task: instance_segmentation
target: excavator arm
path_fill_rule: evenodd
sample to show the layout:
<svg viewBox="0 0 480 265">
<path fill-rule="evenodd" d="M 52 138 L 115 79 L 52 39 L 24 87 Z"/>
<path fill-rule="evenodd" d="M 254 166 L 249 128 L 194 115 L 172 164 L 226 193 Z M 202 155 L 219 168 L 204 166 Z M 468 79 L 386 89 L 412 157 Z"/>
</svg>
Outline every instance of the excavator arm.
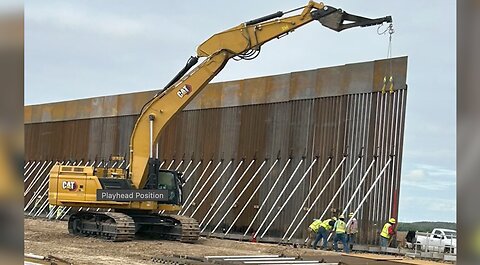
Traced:
<svg viewBox="0 0 480 265">
<path fill-rule="evenodd" d="M 174 116 L 187 106 L 190 101 L 223 69 L 229 59 L 252 59 L 257 56 L 263 44 L 271 40 L 285 36 L 296 29 L 316 20 L 326 27 L 336 31 L 341 31 L 348 28 L 372 26 L 392 21 L 391 17 L 386 17 L 375 19 L 366 18 L 349 14 L 341 10 L 311 0 L 305 7 L 285 12 L 279 12 L 246 22 L 227 30 L 214 35 L 199 46 L 197 50 L 197 56 L 190 58 L 185 68 L 160 92 L 144 106 L 136 123 L 131 137 L 130 148 L 130 168 L 129 177 L 136 188 L 143 188 L 151 174 L 155 175 L 159 166 L 158 162 L 153 156 L 154 144 L 158 139 L 163 129 Z M 203 61 L 186 75 L 187 71 L 197 63 L 199 57 L 206 57 Z M 302 9 L 300 14 L 285 17 L 283 16 L 289 13 Z"/>
</svg>

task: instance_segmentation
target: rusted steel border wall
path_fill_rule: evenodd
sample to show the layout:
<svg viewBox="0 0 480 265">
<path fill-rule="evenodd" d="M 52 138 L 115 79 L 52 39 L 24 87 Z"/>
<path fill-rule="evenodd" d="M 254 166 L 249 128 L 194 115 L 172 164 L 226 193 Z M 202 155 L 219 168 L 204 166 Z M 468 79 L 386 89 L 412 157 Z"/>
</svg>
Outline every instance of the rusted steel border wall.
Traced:
<svg viewBox="0 0 480 265">
<path fill-rule="evenodd" d="M 304 229 L 312 219 L 319 217 L 360 155 L 362 159 L 331 207 L 343 210 L 356 189 L 360 188 L 347 211 L 354 211 L 390 157 L 392 161 L 359 212 L 360 230 L 359 241 L 363 243 L 376 243 L 381 224 L 391 216 L 397 216 L 406 98 L 406 58 L 399 58 L 393 61 L 404 77 L 398 77 L 394 93 L 380 93 L 382 82 L 378 83 L 378 76 L 384 74 L 381 61 L 373 63 L 375 71 L 367 77 L 360 75 L 364 80 L 360 87 L 371 85 L 370 90 L 355 94 L 344 90 L 336 91 L 336 95 L 330 95 L 319 80 L 328 80 L 327 85 L 333 82 L 322 74 L 322 69 L 291 74 L 288 88 L 289 94 L 284 99 L 259 101 L 257 96 L 247 96 L 240 90 L 233 96 L 237 101 L 221 100 L 224 96 L 217 96 L 217 101 L 208 101 L 209 97 L 201 98 L 175 118 L 163 132 L 160 142 L 160 159 L 167 161 L 164 165 L 184 171 L 188 164 L 192 162 L 185 175 L 190 175 L 197 163 L 202 162 L 185 187 L 185 195 L 189 193 L 204 171 L 202 182 L 212 173 L 215 165 L 223 161 L 211 179 L 202 190 L 187 214 L 192 215 L 201 199 L 207 198 L 193 216 L 198 220 L 202 220 L 239 163 L 244 161 L 226 189 L 231 190 L 234 184 L 244 172 L 244 177 L 209 224 L 207 232 L 215 226 L 265 159 L 265 165 L 219 226 L 218 232 L 229 227 L 265 174 L 278 158 L 278 163 L 233 227 L 231 236 L 243 234 L 269 191 L 274 189 L 248 235 L 257 229 L 281 191 L 286 186 L 285 191 L 275 209 L 285 201 L 298 183 L 298 188 L 269 230 L 265 237 L 281 237 L 291 222 L 328 159 L 332 159 L 305 206 L 309 207 L 343 157 L 348 156 L 342 168 L 334 177 L 294 237 L 301 238 L 306 236 Z M 69 112 L 65 106 L 63 112 L 51 111 L 61 109 L 58 104 L 52 107 L 46 105 L 30 107 L 31 114 L 26 113 L 26 163 L 46 160 L 99 161 L 113 155 L 127 155 L 129 139 L 137 115 L 96 115 L 104 110 L 87 109 L 88 115 Z M 269 81 L 269 77 L 253 86 L 242 86 L 246 89 L 264 90 L 266 85 L 275 88 L 272 80 L 286 77 L 278 76 Z M 207 192 L 231 160 L 231 165 L 210 194 L 206 196 Z M 277 186 L 272 188 L 274 182 L 289 158 L 291 160 Z M 364 185 L 359 184 L 373 158 L 377 161 L 366 176 Z M 224 95 L 226 86 L 221 83 L 212 85 Z M 302 159 L 303 161 L 296 174 L 292 176 L 293 171 Z M 349 76 L 354 76 L 358 73 L 350 69 Z M 252 160 L 256 160 L 250 169 L 245 172 Z M 319 91 L 324 96 L 318 97 L 313 91 Z M 276 210 L 265 222 L 270 223 Z M 311 171 L 305 173 L 315 158 Z M 292 175 L 291 183 L 286 187 L 287 181 Z M 346 84 L 344 79 L 335 82 Z M 272 94 L 283 94 L 275 90 Z M 222 202 L 226 192 L 220 196 Z M 43 179 L 47 175 L 40 172 Z M 198 185 L 193 194 L 199 191 Z M 75 116 L 73 120 L 66 119 Z"/>
</svg>

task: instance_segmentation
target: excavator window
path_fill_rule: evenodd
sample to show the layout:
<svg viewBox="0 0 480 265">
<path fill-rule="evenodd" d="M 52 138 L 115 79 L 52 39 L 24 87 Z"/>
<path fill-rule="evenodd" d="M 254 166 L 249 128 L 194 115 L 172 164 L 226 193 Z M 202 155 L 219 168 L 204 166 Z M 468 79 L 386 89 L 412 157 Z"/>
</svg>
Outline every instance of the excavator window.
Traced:
<svg viewBox="0 0 480 265">
<path fill-rule="evenodd" d="M 176 185 L 175 176 L 172 172 L 168 172 L 160 171 L 158 175 L 158 189 L 176 190 Z"/>
<path fill-rule="evenodd" d="M 180 190 L 181 184 L 178 177 L 175 172 L 169 171 L 164 171 L 160 170 L 158 174 L 158 184 L 157 188 L 160 189 L 168 190 L 168 192 L 169 196 L 168 201 L 173 204 L 180 203 L 179 199 L 181 195 L 181 191 Z"/>
</svg>

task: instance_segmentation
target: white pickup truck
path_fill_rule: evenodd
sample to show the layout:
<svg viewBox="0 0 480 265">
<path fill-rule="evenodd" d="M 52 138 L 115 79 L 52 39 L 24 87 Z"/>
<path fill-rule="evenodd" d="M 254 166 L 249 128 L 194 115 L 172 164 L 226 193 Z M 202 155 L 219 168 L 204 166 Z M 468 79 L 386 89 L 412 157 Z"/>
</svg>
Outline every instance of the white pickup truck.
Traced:
<svg viewBox="0 0 480 265">
<path fill-rule="evenodd" d="M 426 233 L 416 232 L 413 242 L 417 243 L 409 245 L 413 248 L 414 247 L 418 250 L 435 252 L 456 254 L 457 250 L 456 234 L 456 230 L 444 229 L 436 228 L 430 233 Z"/>
</svg>

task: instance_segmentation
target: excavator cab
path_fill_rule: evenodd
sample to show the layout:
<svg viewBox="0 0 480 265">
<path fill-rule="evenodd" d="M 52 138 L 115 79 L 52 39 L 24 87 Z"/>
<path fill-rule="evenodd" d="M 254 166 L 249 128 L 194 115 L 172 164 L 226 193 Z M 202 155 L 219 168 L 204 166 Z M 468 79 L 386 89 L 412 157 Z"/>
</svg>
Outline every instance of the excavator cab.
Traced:
<svg viewBox="0 0 480 265">
<path fill-rule="evenodd" d="M 169 204 L 181 205 L 182 201 L 182 178 L 181 180 L 182 173 L 173 170 L 159 169 L 158 166 L 158 160 L 156 160 L 151 162 L 152 167 L 150 170 L 149 177 L 145 186 L 144 189 L 149 189 L 168 190 L 168 200 L 163 203 Z"/>
<path fill-rule="evenodd" d="M 181 180 L 181 173 L 176 171 L 166 170 L 160 169 L 158 175 L 158 189 L 164 189 L 168 191 L 168 199 L 167 203 L 181 205 L 182 201 L 182 194 L 181 189 L 182 185 Z"/>
</svg>

